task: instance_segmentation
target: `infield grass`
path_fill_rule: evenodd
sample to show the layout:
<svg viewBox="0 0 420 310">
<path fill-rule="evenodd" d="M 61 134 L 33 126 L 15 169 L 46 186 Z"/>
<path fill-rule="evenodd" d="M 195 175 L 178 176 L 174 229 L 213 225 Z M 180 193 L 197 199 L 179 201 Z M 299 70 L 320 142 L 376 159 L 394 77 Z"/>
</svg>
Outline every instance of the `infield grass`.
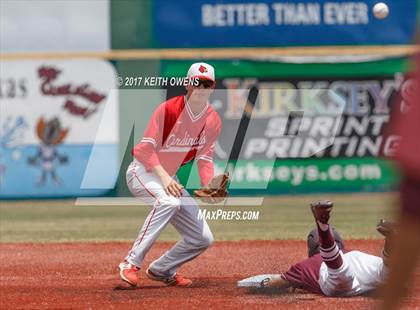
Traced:
<svg viewBox="0 0 420 310">
<path fill-rule="evenodd" d="M 332 224 L 340 231 L 344 238 L 362 239 L 367 238 L 382 238 L 375 230 L 375 225 L 380 218 L 388 218 L 392 217 L 395 201 L 394 194 L 350 194 L 283 196 L 265 198 L 263 206 L 249 207 L 224 207 L 224 210 L 259 211 L 259 219 L 254 221 L 230 220 L 208 220 L 216 240 L 264 240 L 287 239 L 305 239 L 308 231 L 314 227 L 313 219 L 308 206 L 310 202 L 316 199 L 329 198 L 335 202 Z M 39 200 L 35 201 L 0 201 L 0 242 L 81 242 L 130 241 L 134 240 L 150 209 L 145 206 L 75 206 L 74 200 Z M 168 225 L 161 235 L 159 240 L 166 241 L 179 240 L 179 235 L 172 226 Z M 207 210 L 215 210 L 220 207 L 206 207 Z"/>
</svg>

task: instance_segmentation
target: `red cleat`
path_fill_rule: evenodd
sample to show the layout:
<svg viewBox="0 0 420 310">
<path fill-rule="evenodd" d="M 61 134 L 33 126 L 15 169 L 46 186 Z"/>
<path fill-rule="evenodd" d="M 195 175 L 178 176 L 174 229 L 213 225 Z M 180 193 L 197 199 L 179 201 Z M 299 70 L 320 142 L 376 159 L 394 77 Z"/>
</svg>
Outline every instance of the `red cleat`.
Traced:
<svg viewBox="0 0 420 310">
<path fill-rule="evenodd" d="M 126 261 L 119 263 L 120 275 L 121 279 L 132 286 L 137 286 L 139 279 L 137 273 L 139 269 L 139 268 L 133 265 Z"/>
<path fill-rule="evenodd" d="M 324 224 L 328 224 L 329 219 L 330 217 L 330 213 L 333 207 L 333 203 L 328 200 L 324 200 L 326 201 L 319 201 L 311 203 L 310 206 L 315 219 L 321 223 Z"/>
<path fill-rule="evenodd" d="M 162 277 L 155 274 L 148 268 L 146 271 L 146 276 L 150 279 L 155 281 L 159 281 L 164 283 L 168 286 L 191 287 L 190 286 L 192 285 L 192 281 L 177 274 L 177 272 L 174 276 L 168 277 Z"/>
</svg>

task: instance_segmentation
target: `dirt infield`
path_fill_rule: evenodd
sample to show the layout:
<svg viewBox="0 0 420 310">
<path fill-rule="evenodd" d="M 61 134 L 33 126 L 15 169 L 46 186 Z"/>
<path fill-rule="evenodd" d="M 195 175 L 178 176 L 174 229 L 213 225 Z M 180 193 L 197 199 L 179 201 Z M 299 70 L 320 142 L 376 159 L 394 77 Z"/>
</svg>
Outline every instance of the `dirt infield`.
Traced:
<svg viewBox="0 0 420 310">
<path fill-rule="evenodd" d="M 148 281 L 142 273 L 142 287 L 134 289 L 122 289 L 116 267 L 131 245 L 127 243 L 72 243 L 50 244 L 0 244 L 1 278 L 0 309 L 28 308 L 32 309 L 47 308 L 73 309 L 77 308 L 90 309 L 148 309 L 173 308 L 240 309 L 266 308 L 287 309 L 332 309 L 373 309 L 377 301 L 374 297 L 339 298 L 328 298 L 303 292 L 281 295 L 264 295 L 249 292 L 235 288 L 236 280 L 256 274 L 277 272 L 287 269 L 289 265 L 305 257 L 305 243 L 301 241 L 277 241 L 259 241 L 217 242 L 200 257 L 181 268 L 180 273 L 192 278 L 194 282 L 193 288 L 184 288 L 164 287 L 159 283 Z M 347 242 L 347 247 L 377 254 L 381 249 L 382 241 L 372 240 L 353 240 Z M 417 270 L 413 296 L 406 304 L 407 309 L 415 309 L 420 307 L 420 272 Z M 172 243 L 159 243 L 154 246 L 146 259 L 146 265 L 170 247 Z"/>
</svg>

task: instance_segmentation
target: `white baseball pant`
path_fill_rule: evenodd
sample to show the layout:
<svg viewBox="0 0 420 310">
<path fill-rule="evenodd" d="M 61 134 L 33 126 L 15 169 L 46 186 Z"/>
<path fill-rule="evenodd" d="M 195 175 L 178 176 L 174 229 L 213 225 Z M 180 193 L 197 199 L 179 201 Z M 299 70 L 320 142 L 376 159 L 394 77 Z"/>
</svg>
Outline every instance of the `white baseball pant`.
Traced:
<svg viewBox="0 0 420 310">
<path fill-rule="evenodd" d="M 208 248 L 213 243 L 213 236 L 207 223 L 203 217 L 199 217 L 199 208 L 196 202 L 184 188 L 182 192 L 182 197 L 179 198 L 166 194 L 158 176 L 153 172 L 147 172 L 141 163 L 134 159 L 127 169 L 126 177 L 128 188 L 135 197 L 138 197 L 148 204 L 153 207 L 145 221 L 133 245 L 126 258 L 128 262 L 140 268 L 145 256 L 162 231 L 168 223 L 172 224 L 182 237 L 172 248 L 159 258 L 153 262 L 149 267 L 153 273 L 159 276 L 173 276 L 181 265 L 195 258 Z"/>
<path fill-rule="evenodd" d="M 343 265 L 338 269 L 331 269 L 323 262 L 320 268 L 319 283 L 321 289 L 326 296 L 354 296 L 363 294 L 376 289 L 384 280 L 387 270 L 381 257 L 371 255 L 358 251 L 352 251 L 342 254 L 343 259 Z"/>
</svg>

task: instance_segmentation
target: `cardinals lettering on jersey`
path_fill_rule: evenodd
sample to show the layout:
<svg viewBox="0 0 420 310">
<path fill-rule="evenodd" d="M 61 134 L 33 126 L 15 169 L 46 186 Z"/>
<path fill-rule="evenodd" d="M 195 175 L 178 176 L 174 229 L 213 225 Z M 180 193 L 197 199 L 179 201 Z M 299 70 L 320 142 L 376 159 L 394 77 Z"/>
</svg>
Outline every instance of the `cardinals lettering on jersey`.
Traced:
<svg viewBox="0 0 420 310">
<path fill-rule="evenodd" d="M 146 129 L 144 136 L 138 145 L 136 145 L 132 152 L 136 159 L 142 163 L 149 172 L 152 167 L 160 164 L 167 171 L 169 175 L 175 175 L 178 168 L 196 158 L 202 185 L 207 185 L 214 175 L 214 170 L 212 162 L 215 142 L 220 134 L 221 128 L 221 120 L 217 113 L 208 103 L 203 110 L 198 115 L 194 115 L 189 106 L 184 96 L 177 96 L 159 105 L 153 114 Z"/>
</svg>

